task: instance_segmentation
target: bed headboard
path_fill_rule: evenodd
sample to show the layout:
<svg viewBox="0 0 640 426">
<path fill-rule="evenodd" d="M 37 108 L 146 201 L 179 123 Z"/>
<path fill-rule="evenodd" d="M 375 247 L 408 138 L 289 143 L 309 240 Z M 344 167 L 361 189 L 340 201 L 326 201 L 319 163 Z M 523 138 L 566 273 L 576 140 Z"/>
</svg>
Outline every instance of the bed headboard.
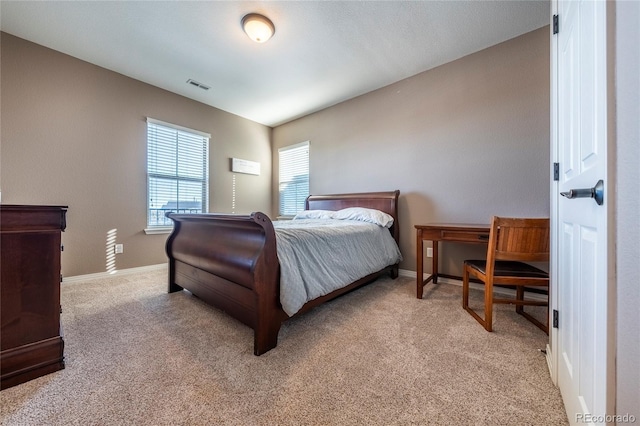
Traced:
<svg viewBox="0 0 640 426">
<path fill-rule="evenodd" d="M 344 208 L 353 207 L 362 207 L 380 210 L 390 215 L 394 218 L 394 225 L 389 229 L 396 242 L 399 242 L 398 208 L 399 189 L 394 191 L 362 193 L 339 194 L 327 195 L 311 195 L 306 199 L 305 206 L 305 210 L 331 210 L 336 211 Z"/>
</svg>

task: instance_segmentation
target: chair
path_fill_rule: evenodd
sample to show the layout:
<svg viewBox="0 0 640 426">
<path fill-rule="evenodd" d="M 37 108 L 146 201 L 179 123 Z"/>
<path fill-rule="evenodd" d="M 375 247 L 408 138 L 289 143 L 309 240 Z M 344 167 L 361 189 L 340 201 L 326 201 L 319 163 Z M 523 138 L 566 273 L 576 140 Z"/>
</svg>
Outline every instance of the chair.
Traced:
<svg viewBox="0 0 640 426">
<path fill-rule="evenodd" d="M 548 334 L 548 301 L 534 300 L 524 300 L 525 286 L 546 287 L 548 295 L 549 279 L 548 273 L 525 262 L 549 262 L 549 219 L 519 218 L 503 218 L 494 216 L 492 219 L 486 260 L 465 260 L 463 275 L 463 308 L 467 311 L 488 331 L 492 332 L 493 304 L 516 304 L 516 312 L 524 317 Z M 484 319 L 469 306 L 469 278 L 476 278 L 484 283 Z M 523 310 L 525 305 L 547 306 L 547 316 L 544 324 Z M 495 298 L 493 292 L 495 285 L 516 286 L 516 298 Z"/>
</svg>

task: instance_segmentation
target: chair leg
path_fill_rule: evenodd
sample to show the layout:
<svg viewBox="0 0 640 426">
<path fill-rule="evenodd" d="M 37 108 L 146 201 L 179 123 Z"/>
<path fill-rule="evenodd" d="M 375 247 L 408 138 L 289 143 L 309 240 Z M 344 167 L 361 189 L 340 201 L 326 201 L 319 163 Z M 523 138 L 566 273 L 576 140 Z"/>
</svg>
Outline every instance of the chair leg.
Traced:
<svg viewBox="0 0 640 426">
<path fill-rule="evenodd" d="M 524 299 L 524 287 L 520 286 L 519 285 L 516 289 L 516 300 L 519 301 L 523 301 Z M 522 314 L 524 306 L 521 304 L 516 304 L 516 311 L 518 314 Z"/>
<path fill-rule="evenodd" d="M 469 294 L 469 272 L 466 265 L 464 265 L 463 268 L 463 296 L 462 305 L 465 310 L 469 309 L 468 308 Z"/>
<path fill-rule="evenodd" d="M 524 311 L 524 304 L 516 305 L 516 312 L 535 325 L 547 334 L 549 333 L 548 302 L 547 304 L 547 310 L 546 321 L 543 323 L 538 320 L 528 313 Z M 518 286 L 516 290 L 516 301 L 522 302 L 524 299 L 524 287 Z"/>
<path fill-rule="evenodd" d="M 491 278 L 485 282 L 485 301 L 484 326 L 487 331 L 492 332 L 492 324 L 493 302 L 493 284 Z"/>
<path fill-rule="evenodd" d="M 526 312 L 522 312 L 522 316 L 531 322 L 547 334 L 549 334 L 548 319 L 548 314 L 545 323 L 543 323 L 539 321 L 535 318 Z"/>
<path fill-rule="evenodd" d="M 488 331 L 492 331 L 490 324 L 487 329 L 486 313 L 485 315 L 485 319 L 481 318 L 469 305 L 469 286 L 470 276 L 468 267 L 465 264 L 463 275 L 463 300 L 462 304 L 464 309 L 474 318 Z"/>
</svg>

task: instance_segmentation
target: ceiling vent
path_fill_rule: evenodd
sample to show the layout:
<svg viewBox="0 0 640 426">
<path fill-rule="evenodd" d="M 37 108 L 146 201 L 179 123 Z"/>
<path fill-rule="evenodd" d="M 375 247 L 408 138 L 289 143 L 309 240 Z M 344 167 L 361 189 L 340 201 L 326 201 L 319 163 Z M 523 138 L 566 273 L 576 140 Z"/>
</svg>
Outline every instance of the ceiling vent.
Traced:
<svg viewBox="0 0 640 426">
<path fill-rule="evenodd" d="M 187 79 L 187 83 L 194 86 L 204 90 L 209 90 L 210 88 L 210 87 L 196 81 L 192 79 L 189 79 L 188 81 Z"/>
</svg>

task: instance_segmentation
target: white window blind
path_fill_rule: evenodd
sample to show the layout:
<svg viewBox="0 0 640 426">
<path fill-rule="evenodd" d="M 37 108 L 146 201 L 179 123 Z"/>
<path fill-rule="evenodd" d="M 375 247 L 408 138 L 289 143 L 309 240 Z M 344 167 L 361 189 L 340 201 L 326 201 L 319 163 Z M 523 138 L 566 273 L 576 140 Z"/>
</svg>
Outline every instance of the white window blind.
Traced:
<svg viewBox="0 0 640 426">
<path fill-rule="evenodd" d="M 190 213 L 202 213 L 208 211 L 208 158 L 209 134 L 148 118 L 147 123 L 147 149 L 148 205 L 147 224 L 148 228 L 172 226 L 172 221 L 164 216 L 167 212 Z"/>
<path fill-rule="evenodd" d="M 279 214 L 282 216 L 292 216 L 303 210 L 305 201 L 309 194 L 309 141 L 279 149 Z"/>
</svg>

